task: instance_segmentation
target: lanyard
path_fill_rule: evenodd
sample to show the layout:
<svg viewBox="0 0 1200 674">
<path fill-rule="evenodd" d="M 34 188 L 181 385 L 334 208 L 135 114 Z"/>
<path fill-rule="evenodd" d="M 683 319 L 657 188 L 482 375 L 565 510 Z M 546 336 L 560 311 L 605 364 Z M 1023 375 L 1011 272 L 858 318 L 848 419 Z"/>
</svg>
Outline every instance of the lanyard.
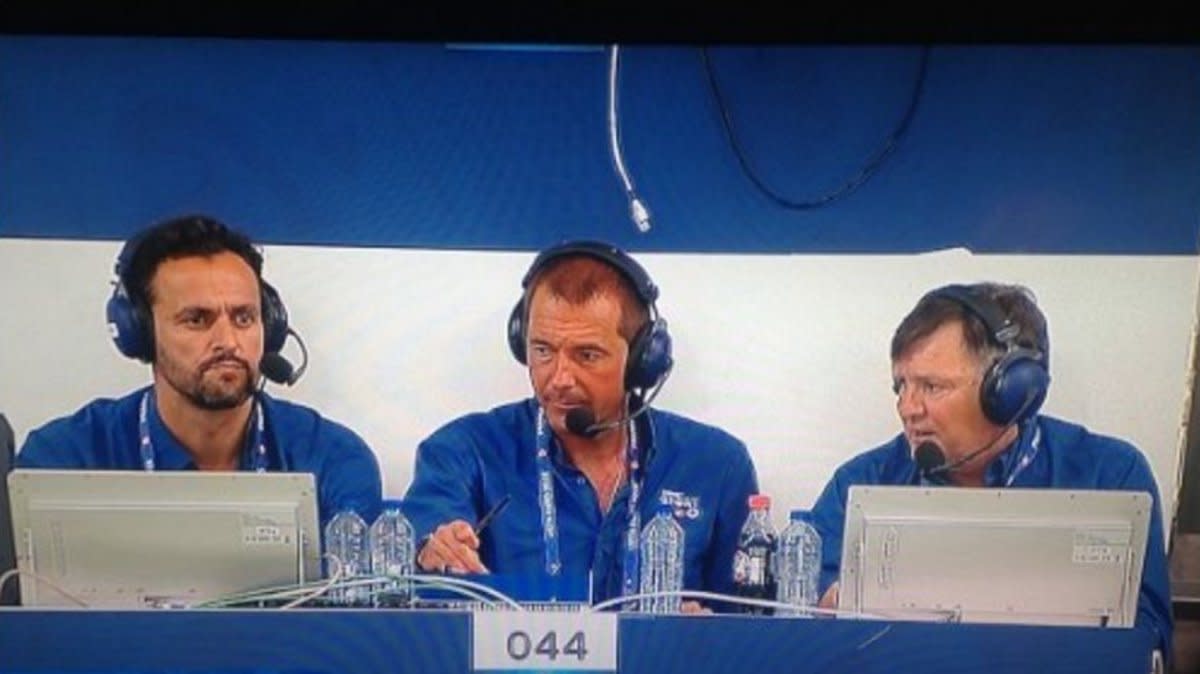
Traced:
<svg viewBox="0 0 1200 674">
<path fill-rule="evenodd" d="M 151 390 L 147 390 L 141 400 L 139 410 L 139 451 L 143 469 L 149 473 L 155 470 L 154 450 L 150 436 L 149 427 L 149 416 L 152 412 L 156 414 L 155 401 Z M 251 437 L 247 439 L 246 447 L 254 447 L 253 456 L 253 471 L 262 473 L 267 471 L 267 456 L 264 440 L 265 435 L 263 416 L 260 403 L 256 401 L 252 416 L 251 428 L 255 429 Z"/>
<path fill-rule="evenodd" d="M 639 475 L 640 462 L 636 424 L 633 420 L 628 423 L 629 433 L 629 441 L 627 453 L 628 468 L 630 477 L 630 494 L 627 507 L 627 521 L 622 579 L 622 595 L 627 596 L 639 593 L 640 547 L 640 512 L 638 507 L 642 485 L 641 479 L 636 479 Z"/>
<path fill-rule="evenodd" d="M 545 573 L 556 577 L 561 571 L 556 503 L 554 492 L 554 476 L 550 456 L 551 435 L 544 412 L 539 406 L 536 422 L 536 454 L 538 473 L 539 504 L 543 531 Z M 622 581 L 622 593 L 636 593 L 638 583 L 640 518 L 638 507 L 641 492 L 640 461 L 637 445 L 636 424 L 630 420 L 628 424 L 629 440 L 626 456 L 629 478 L 630 494 L 627 506 L 627 520 Z"/>
<path fill-rule="evenodd" d="M 1040 449 L 1040 445 L 1041 435 L 1040 426 L 1035 420 L 1033 436 L 1028 449 L 1022 451 L 1014 467 L 1005 482 L 1005 487 L 1012 486 L 1017 476 L 1022 472 L 1030 465 Z"/>
</svg>

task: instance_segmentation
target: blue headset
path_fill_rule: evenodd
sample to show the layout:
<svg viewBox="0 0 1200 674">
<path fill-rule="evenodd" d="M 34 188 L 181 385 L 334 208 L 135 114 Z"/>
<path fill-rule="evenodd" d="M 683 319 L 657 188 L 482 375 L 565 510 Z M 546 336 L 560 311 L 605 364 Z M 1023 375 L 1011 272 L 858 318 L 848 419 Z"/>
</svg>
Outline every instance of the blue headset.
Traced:
<svg viewBox="0 0 1200 674">
<path fill-rule="evenodd" d="M 980 402 L 985 416 L 995 424 L 1002 426 L 1020 423 L 1038 412 L 1047 395 L 1050 378 L 1044 345 L 1038 344 L 1036 348 L 1030 348 L 1017 344 L 1021 329 L 996 302 L 964 285 L 949 285 L 930 292 L 927 297 L 947 299 L 954 302 L 982 321 L 992 342 L 1005 351 L 989 368 L 980 386 Z"/>
<path fill-rule="evenodd" d="M 127 240 L 116 259 L 114 289 L 106 304 L 106 319 L 114 344 L 122 355 L 149 363 L 153 361 L 155 351 L 153 324 L 149 308 L 136 300 L 130 292 L 126 276 L 139 247 L 145 236 L 144 232 Z M 286 309 L 277 291 L 260 277 L 262 323 L 264 336 L 264 353 L 277 353 L 282 349 L 288 333 L 288 317 Z"/>
<path fill-rule="evenodd" d="M 623 275 L 632 285 L 637 296 L 650 312 L 650 319 L 638 331 L 631 341 L 624 379 L 626 390 L 648 390 L 659 385 L 673 367 L 672 346 L 666 320 L 659 315 L 655 303 L 658 296 L 658 289 L 644 269 L 628 255 L 614 246 L 600 241 L 570 241 L 548 248 L 540 252 L 522 279 L 523 293 L 510 314 L 507 327 L 507 337 L 510 349 L 516 360 L 527 365 L 526 340 L 528 310 L 526 304 L 530 289 L 529 284 L 551 261 L 570 256 L 582 255 L 605 262 Z"/>
</svg>

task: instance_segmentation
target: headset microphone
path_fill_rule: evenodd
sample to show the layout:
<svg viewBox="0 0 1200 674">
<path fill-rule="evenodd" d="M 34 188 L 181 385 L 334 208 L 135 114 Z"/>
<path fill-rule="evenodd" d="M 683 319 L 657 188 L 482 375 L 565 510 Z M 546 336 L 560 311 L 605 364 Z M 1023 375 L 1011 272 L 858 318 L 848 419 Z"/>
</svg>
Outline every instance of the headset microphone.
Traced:
<svg viewBox="0 0 1200 674">
<path fill-rule="evenodd" d="M 619 426 L 632 420 L 646 412 L 649 408 L 648 404 L 642 404 L 634 414 L 621 417 L 615 420 L 603 423 L 596 423 L 595 415 L 590 408 L 579 407 L 571 409 L 566 415 L 565 424 L 569 432 L 575 435 L 587 438 L 593 438 L 605 431 Z"/>
<path fill-rule="evenodd" d="M 925 441 L 918 446 L 915 451 L 914 457 L 921 475 L 927 480 L 947 469 L 944 468 L 946 462 L 944 453 L 936 444 L 930 441 Z"/>
<path fill-rule="evenodd" d="M 937 444 L 931 441 L 922 442 L 916 449 L 914 453 L 914 458 L 922 475 L 928 480 L 935 476 L 953 472 L 993 447 L 1010 428 L 1014 428 L 1017 424 L 1010 424 L 1001 428 L 987 443 L 952 463 L 947 464 L 945 454 Z"/>
<path fill-rule="evenodd" d="M 599 434 L 600 429 L 596 428 L 596 420 L 595 415 L 590 408 L 580 407 L 570 409 L 565 418 L 565 424 L 569 432 L 575 435 L 587 438 L 591 438 Z"/>
<path fill-rule="evenodd" d="M 268 380 L 278 384 L 290 385 L 293 384 L 294 368 L 288 360 L 278 353 L 269 353 L 264 355 L 260 363 L 260 373 Z"/>
<path fill-rule="evenodd" d="M 662 376 L 657 385 L 643 401 L 640 395 L 630 394 L 627 403 L 627 409 L 633 407 L 637 409 L 631 414 L 624 415 L 615 420 L 601 423 L 597 423 L 595 414 L 589 407 L 578 407 L 570 409 L 565 418 L 565 424 L 569 432 L 580 437 L 593 438 L 603 432 L 629 422 L 648 411 L 651 403 L 662 389 L 670 372 Z"/>
<path fill-rule="evenodd" d="M 955 471 L 984 452 L 992 448 L 1002 435 L 1012 426 L 1004 428 L 991 440 L 985 445 L 950 464 L 946 464 L 945 455 L 937 445 L 931 442 L 922 443 L 918 448 L 915 458 L 922 473 L 926 479 L 945 473 L 950 473 Z"/>
<path fill-rule="evenodd" d="M 260 362 L 260 373 L 264 378 L 277 384 L 289 386 L 293 385 L 302 377 L 308 366 L 308 353 L 303 339 L 289 326 L 286 333 L 295 339 L 301 350 L 302 362 L 298 368 L 294 367 L 290 362 L 278 352 L 269 352 L 264 354 Z"/>
</svg>

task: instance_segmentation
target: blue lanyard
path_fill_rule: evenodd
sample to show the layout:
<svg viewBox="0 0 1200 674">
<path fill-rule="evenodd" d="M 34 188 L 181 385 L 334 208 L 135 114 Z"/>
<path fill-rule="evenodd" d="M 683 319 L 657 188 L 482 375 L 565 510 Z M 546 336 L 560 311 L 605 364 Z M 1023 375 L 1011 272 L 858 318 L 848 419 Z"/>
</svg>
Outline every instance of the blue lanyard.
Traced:
<svg viewBox="0 0 1200 674">
<path fill-rule="evenodd" d="M 1022 451 L 1013 469 L 1004 483 L 1006 487 L 1012 486 L 1017 476 L 1022 472 L 1030 465 L 1040 449 L 1040 443 L 1041 437 L 1040 426 L 1034 420 L 1034 433 L 1028 449 Z"/>
<path fill-rule="evenodd" d="M 155 470 L 154 450 L 150 436 L 148 419 L 151 412 L 156 413 L 154 396 L 152 389 L 145 392 L 141 400 L 139 410 L 139 451 L 143 469 L 149 473 Z M 253 471 L 262 473 L 267 471 L 267 455 L 264 440 L 265 435 L 263 416 L 260 402 L 256 401 L 254 408 L 251 426 L 254 430 L 252 437 L 247 439 L 246 446 L 254 446 L 253 457 Z"/>
<path fill-rule="evenodd" d="M 637 479 L 640 475 L 640 461 L 636 424 L 632 421 L 628 423 L 629 433 L 629 442 L 627 452 L 628 471 L 630 476 L 630 494 L 627 507 L 627 525 L 625 537 L 625 548 L 622 579 L 622 595 L 627 596 L 639 593 L 640 549 L 640 513 L 638 507 L 642 486 L 641 480 Z"/>
<path fill-rule="evenodd" d="M 557 577 L 561 569 L 556 508 L 554 497 L 553 473 L 549 455 L 549 433 L 547 429 L 547 422 L 543 411 L 539 406 L 536 424 L 536 431 L 539 501 L 543 533 L 545 570 L 548 575 Z"/>
<path fill-rule="evenodd" d="M 550 445 L 551 437 L 544 412 L 539 406 L 536 422 L 536 454 L 538 474 L 539 503 L 543 532 L 545 572 L 551 576 L 558 576 L 562 567 L 560 556 L 556 504 L 554 490 L 554 476 L 550 458 Z M 628 467 L 630 494 L 627 504 L 627 521 L 622 583 L 623 593 L 636 593 L 638 584 L 640 517 L 638 506 L 641 489 L 639 453 L 637 447 L 636 424 L 629 422 L 629 440 L 626 456 Z"/>
</svg>

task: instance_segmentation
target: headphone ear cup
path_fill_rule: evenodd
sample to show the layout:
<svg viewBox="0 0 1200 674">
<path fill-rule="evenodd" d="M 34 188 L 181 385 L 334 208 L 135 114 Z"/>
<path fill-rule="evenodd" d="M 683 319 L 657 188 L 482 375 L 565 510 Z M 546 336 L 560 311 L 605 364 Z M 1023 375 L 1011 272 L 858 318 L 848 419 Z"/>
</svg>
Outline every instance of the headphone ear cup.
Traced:
<svg viewBox="0 0 1200 674">
<path fill-rule="evenodd" d="M 666 320 L 660 317 L 643 325 L 630 344 L 630 351 L 625 374 L 625 386 L 627 390 L 636 389 L 646 390 L 657 386 L 673 367 L 672 345 Z"/>
<path fill-rule="evenodd" d="M 990 369 L 981 387 L 981 403 L 985 416 L 995 424 L 1004 426 L 1023 422 L 1037 413 L 1044 401 L 1048 391 L 1050 376 L 1039 354 L 1029 349 L 1018 348 L 1006 353 Z"/>
<path fill-rule="evenodd" d="M 282 350 L 288 334 L 288 316 L 286 308 L 275 288 L 265 281 L 261 281 L 262 293 L 261 306 L 264 341 L 264 353 L 277 353 Z"/>
<path fill-rule="evenodd" d="M 525 337 L 525 315 L 524 298 L 516 302 L 510 314 L 507 324 L 507 339 L 510 350 L 516 360 L 523 365 L 527 364 Z"/>
<path fill-rule="evenodd" d="M 125 356 L 147 362 L 151 362 L 153 355 L 153 343 L 152 324 L 145 312 L 139 309 L 130 298 L 123 285 L 118 283 L 106 304 L 106 318 L 111 337 L 118 351 Z"/>
<path fill-rule="evenodd" d="M 114 274 L 116 279 L 112 293 L 106 305 L 106 318 L 110 335 L 117 349 L 122 355 L 148 363 L 153 362 L 154 348 L 153 321 L 148 309 L 139 305 L 131 296 L 125 283 L 125 274 L 130 267 L 144 237 L 140 234 L 132 237 L 123 244 L 114 265 Z"/>
</svg>

